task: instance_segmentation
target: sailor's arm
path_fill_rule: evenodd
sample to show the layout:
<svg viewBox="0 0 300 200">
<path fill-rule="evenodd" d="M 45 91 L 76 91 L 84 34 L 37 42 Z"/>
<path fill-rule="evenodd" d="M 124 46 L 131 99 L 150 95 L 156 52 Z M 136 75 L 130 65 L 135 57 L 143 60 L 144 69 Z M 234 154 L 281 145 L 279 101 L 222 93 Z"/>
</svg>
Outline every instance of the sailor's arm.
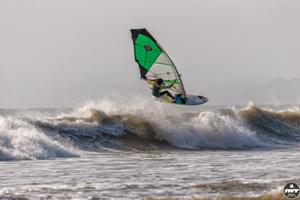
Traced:
<svg viewBox="0 0 300 200">
<path fill-rule="evenodd" d="M 164 87 L 162 84 L 161 89 L 166 89 L 170 88 L 175 84 L 176 80 L 174 80 L 174 81 L 171 85 L 165 86 Z"/>
</svg>

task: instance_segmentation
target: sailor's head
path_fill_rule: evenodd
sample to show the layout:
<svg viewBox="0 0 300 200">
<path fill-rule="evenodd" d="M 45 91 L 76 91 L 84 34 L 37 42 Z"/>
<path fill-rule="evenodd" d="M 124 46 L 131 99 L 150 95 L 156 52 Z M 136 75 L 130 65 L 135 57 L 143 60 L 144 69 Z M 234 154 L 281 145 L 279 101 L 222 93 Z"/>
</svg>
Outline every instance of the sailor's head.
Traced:
<svg viewBox="0 0 300 200">
<path fill-rule="evenodd" d="M 157 83 L 158 85 L 162 85 L 164 81 L 162 80 L 164 79 L 159 78 L 158 80 L 157 78 Z"/>
</svg>

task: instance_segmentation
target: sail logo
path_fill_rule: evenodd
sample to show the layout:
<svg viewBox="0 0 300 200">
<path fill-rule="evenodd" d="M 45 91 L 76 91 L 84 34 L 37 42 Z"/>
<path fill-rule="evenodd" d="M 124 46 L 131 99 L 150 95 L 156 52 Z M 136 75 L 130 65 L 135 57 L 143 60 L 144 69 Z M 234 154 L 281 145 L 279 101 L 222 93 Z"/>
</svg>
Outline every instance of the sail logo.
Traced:
<svg viewBox="0 0 300 200">
<path fill-rule="evenodd" d="M 296 198 L 299 194 L 299 186 L 297 184 L 293 183 L 289 183 L 286 185 L 285 186 L 283 191 L 286 197 L 291 199 Z"/>
<path fill-rule="evenodd" d="M 144 48 L 147 52 L 152 51 L 152 47 L 148 45 L 144 45 Z"/>
</svg>

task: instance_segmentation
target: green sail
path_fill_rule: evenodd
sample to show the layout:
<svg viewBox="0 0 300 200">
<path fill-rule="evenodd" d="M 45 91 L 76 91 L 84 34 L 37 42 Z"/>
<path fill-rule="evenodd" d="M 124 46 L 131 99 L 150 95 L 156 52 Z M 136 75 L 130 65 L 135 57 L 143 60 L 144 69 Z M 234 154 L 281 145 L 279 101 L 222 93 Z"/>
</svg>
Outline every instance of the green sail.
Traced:
<svg viewBox="0 0 300 200">
<path fill-rule="evenodd" d="M 138 62 L 141 66 L 147 70 L 149 70 L 153 65 L 162 52 L 160 48 L 155 44 L 155 42 L 148 37 L 142 34 L 139 34 L 136 40 L 135 44 L 135 48 L 136 58 Z"/>
<path fill-rule="evenodd" d="M 153 81 L 159 78 L 163 79 L 165 85 L 169 85 L 175 82 L 172 88 L 169 89 L 170 92 L 174 94 L 181 94 L 185 97 L 186 96 L 185 92 L 184 87 L 179 74 L 174 63 L 156 40 L 152 36 L 146 29 L 132 29 L 131 33 L 134 45 L 134 49 L 135 61 L 138 63 L 142 79 L 146 80 L 151 89 L 152 87 Z"/>
</svg>

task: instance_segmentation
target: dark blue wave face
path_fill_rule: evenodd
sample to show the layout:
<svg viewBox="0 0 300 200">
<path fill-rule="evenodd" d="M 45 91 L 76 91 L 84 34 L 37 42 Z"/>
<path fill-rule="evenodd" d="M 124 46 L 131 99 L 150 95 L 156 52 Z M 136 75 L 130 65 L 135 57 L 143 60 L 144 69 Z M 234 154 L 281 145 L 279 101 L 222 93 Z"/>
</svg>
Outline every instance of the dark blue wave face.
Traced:
<svg viewBox="0 0 300 200">
<path fill-rule="evenodd" d="M 240 112 L 240 116 L 241 115 L 245 121 L 248 127 L 262 137 L 266 137 L 266 139 L 273 140 L 280 140 L 292 142 L 300 142 L 300 113 L 294 112 L 290 112 L 286 111 L 282 112 L 267 111 L 256 107 L 252 107 L 245 111 Z"/>
</svg>

